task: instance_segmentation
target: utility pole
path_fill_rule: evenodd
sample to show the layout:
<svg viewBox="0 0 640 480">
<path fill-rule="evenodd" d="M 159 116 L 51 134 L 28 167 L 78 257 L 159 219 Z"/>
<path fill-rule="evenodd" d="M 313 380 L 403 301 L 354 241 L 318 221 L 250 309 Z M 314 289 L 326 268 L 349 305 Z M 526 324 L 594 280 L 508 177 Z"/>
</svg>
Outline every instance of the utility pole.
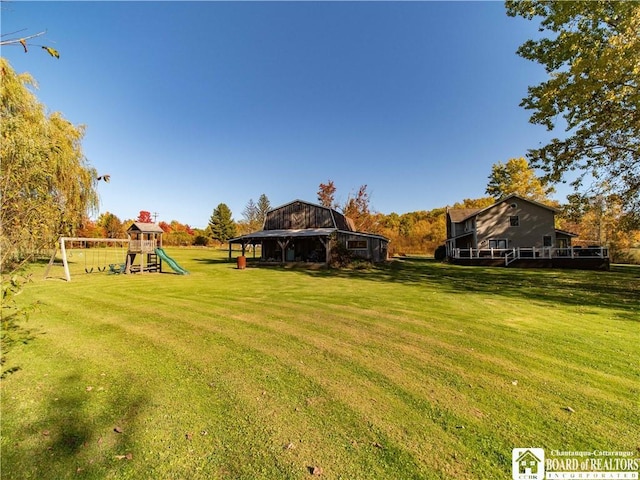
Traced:
<svg viewBox="0 0 640 480">
<path fill-rule="evenodd" d="M 153 212 L 152 214 L 154 223 L 158 223 L 156 222 L 158 215 L 159 217 L 159 213 L 157 212 Z"/>
</svg>

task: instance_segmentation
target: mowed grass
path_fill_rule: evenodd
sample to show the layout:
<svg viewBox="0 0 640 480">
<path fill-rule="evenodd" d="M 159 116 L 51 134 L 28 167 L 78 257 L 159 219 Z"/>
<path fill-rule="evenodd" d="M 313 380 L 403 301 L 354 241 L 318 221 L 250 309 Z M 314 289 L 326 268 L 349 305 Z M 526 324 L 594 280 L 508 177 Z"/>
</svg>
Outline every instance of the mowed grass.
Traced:
<svg viewBox="0 0 640 480">
<path fill-rule="evenodd" d="M 235 269 L 222 252 L 206 249 L 168 249 L 168 253 L 192 274 L 87 275 L 80 267 L 69 284 L 58 279 L 40 280 L 44 266 L 36 267 L 33 281 L 19 298 L 25 304 L 40 302 L 40 309 L 22 324 L 32 339 L 9 350 L 4 370 L 17 369 L 2 380 L 2 478 L 199 479 L 296 479 L 313 477 L 313 472 L 329 479 L 511 479 L 511 450 L 516 447 L 574 450 L 634 451 L 640 446 L 639 409 L 640 267 L 616 267 L 610 272 L 455 267 L 418 259 L 394 262 L 382 268 L 352 271 L 272 268 Z M 62 277 L 61 266 L 52 273 Z"/>
</svg>

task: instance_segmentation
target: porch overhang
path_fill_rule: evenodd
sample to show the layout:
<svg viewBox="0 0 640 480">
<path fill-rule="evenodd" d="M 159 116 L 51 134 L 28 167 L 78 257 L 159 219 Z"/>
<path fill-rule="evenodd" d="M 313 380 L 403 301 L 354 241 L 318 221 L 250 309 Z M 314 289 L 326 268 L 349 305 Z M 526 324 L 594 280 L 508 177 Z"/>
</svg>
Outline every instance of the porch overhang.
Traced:
<svg viewBox="0 0 640 480">
<path fill-rule="evenodd" d="M 325 249 L 326 256 L 325 263 L 329 263 L 330 254 L 329 237 L 340 230 L 334 228 L 312 228 L 308 229 L 285 229 L 263 230 L 240 236 L 229 240 L 229 256 L 231 259 L 231 244 L 242 244 L 242 254 L 244 255 L 246 247 L 250 245 L 262 244 L 262 242 L 267 240 L 276 241 L 282 250 L 282 262 L 285 263 L 285 249 L 289 243 L 295 239 L 308 239 L 315 238 L 319 239 Z"/>
<path fill-rule="evenodd" d="M 240 236 L 229 240 L 228 243 L 249 245 L 250 244 L 259 243 L 263 240 L 268 239 L 285 239 L 307 237 L 328 237 L 339 229 L 331 228 L 316 228 L 314 229 L 307 229 L 291 230 L 287 229 L 279 230 L 263 230 Z"/>
<path fill-rule="evenodd" d="M 561 235 L 559 236 L 572 237 L 578 237 L 579 235 L 575 233 L 559 229 L 555 229 L 556 236 Z"/>
<path fill-rule="evenodd" d="M 452 256 L 453 250 L 457 248 L 457 244 L 458 240 L 468 237 L 474 237 L 475 231 L 471 230 L 473 231 L 468 231 L 453 237 L 447 238 L 445 242 L 445 245 L 447 256 Z"/>
</svg>

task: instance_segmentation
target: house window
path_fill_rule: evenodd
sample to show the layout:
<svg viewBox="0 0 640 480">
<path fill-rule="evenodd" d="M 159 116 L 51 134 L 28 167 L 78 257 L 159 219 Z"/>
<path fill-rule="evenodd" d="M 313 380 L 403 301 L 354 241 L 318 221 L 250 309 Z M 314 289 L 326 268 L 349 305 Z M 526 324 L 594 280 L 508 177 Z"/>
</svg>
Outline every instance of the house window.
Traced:
<svg viewBox="0 0 640 480">
<path fill-rule="evenodd" d="M 510 216 L 509 218 L 509 222 L 511 227 L 516 227 L 520 226 L 519 220 L 519 216 L 515 215 L 517 216 Z"/>
<path fill-rule="evenodd" d="M 546 236 L 543 236 L 543 246 L 546 247 L 551 247 L 552 245 L 552 237 L 548 235 L 544 235 Z"/>
<path fill-rule="evenodd" d="M 489 242 L 489 248 L 492 249 L 506 249 L 507 247 L 507 239 L 490 239 Z"/>
<path fill-rule="evenodd" d="M 367 240 L 348 240 L 347 243 L 347 249 L 352 250 L 359 250 L 366 249 L 368 248 L 368 244 Z"/>
<path fill-rule="evenodd" d="M 466 219 L 464 226 L 464 230 L 465 232 L 474 230 L 475 228 L 475 219 L 468 219 L 467 221 Z"/>
</svg>

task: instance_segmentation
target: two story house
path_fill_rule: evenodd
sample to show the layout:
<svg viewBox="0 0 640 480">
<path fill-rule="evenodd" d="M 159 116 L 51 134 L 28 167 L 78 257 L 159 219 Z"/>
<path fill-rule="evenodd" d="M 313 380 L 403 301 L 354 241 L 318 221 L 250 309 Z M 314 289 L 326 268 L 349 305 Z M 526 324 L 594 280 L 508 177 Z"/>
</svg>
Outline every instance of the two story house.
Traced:
<svg viewBox="0 0 640 480">
<path fill-rule="evenodd" d="M 571 244 L 571 239 L 577 235 L 555 228 L 556 208 L 512 194 L 485 208 L 479 209 L 448 209 L 446 215 L 447 237 L 446 244 L 447 257 L 456 263 L 484 265 L 508 265 L 512 263 L 527 264 L 533 266 L 571 266 L 591 268 L 601 268 L 601 264 L 597 259 L 606 259 L 606 268 L 608 268 L 608 252 L 600 247 L 574 249 Z M 596 259 L 595 262 L 581 262 L 587 258 Z M 568 263 L 562 259 L 570 259 Z M 578 259 L 580 263 L 572 260 Z"/>
</svg>

